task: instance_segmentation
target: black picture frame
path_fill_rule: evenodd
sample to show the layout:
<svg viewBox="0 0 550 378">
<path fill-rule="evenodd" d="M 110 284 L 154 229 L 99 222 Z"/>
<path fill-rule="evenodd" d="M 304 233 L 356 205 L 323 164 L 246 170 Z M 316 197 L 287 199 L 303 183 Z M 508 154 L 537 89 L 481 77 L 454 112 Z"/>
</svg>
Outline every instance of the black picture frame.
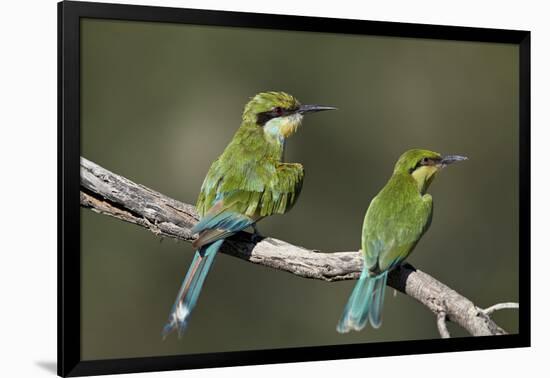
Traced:
<svg viewBox="0 0 550 378">
<path fill-rule="evenodd" d="M 524 31 L 401 23 L 292 16 L 145 6 L 63 1 L 58 4 L 58 375 L 63 376 L 74 376 L 171 370 L 306 361 L 346 359 L 352 358 L 522 347 L 530 347 L 530 39 L 530 31 Z M 110 19 L 289 30 L 453 40 L 508 43 L 519 45 L 520 67 L 519 137 L 520 217 L 519 237 L 521 252 L 519 256 L 520 288 L 519 333 L 513 335 L 388 342 L 379 343 L 231 352 L 161 357 L 80 361 L 80 254 L 80 223 L 79 204 L 80 182 L 80 129 L 80 83 L 79 79 L 80 65 L 80 18 Z"/>
</svg>

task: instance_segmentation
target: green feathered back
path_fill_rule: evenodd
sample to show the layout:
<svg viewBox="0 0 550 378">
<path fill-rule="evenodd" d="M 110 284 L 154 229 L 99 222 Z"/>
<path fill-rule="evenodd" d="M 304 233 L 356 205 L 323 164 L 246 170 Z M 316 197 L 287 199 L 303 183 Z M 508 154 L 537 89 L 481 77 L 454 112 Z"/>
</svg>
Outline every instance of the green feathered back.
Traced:
<svg viewBox="0 0 550 378">
<path fill-rule="evenodd" d="M 364 266 L 363 271 L 345 307 L 337 326 L 337 331 L 343 333 L 353 330 L 361 330 L 369 321 L 374 328 L 380 327 L 382 320 L 381 314 L 386 284 L 389 272 L 400 265 L 410 254 L 431 224 L 433 206 L 431 196 L 425 192 L 441 168 L 448 164 L 466 159 L 460 156 L 448 156 L 444 159 L 436 152 L 420 149 L 412 149 L 401 155 L 396 164 L 390 180 L 371 202 L 365 216 L 362 232 L 362 250 L 364 257 Z"/>
<path fill-rule="evenodd" d="M 372 201 L 365 216 L 362 233 L 362 248 L 365 258 L 366 267 L 374 273 L 385 271 L 397 266 L 408 257 L 422 236 L 430 226 L 433 208 L 431 195 L 424 193 L 435 174 L 437 168 L 427 172 L 428 177 L 421 177 L 411 174 L 423 159 L 441 159 L 440 153 L 419 149 L 414 149 L 406 152 L 398 159 L 392 176 L 385 186 Z"/>
<path fill-rule="evenodd" d="M 432 216 L 432 197 L 428 194 L 420 195 L 415 182 L 409 174 L 393 174 L 391 179 L 378 195 L 372 200 L 365 217 L 362 236 L 362 248 L 365 258 L 365 263 L 369 270 L 376 272 L 388 270 L 396 266 L 406 259 L 430 224 Z"/>
</svg>

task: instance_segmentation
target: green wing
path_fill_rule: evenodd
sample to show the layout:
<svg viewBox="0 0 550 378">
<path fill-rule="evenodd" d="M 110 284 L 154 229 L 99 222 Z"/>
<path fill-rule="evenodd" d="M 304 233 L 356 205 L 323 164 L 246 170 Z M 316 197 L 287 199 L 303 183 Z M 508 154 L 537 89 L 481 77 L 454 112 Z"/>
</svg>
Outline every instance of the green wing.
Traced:
<svg viewBox="0 0 550 378">
<path fill-rule="evenodd" d="M 368 269 L 376 272 L 388 270 L 398 265 L 407 258 L 430 225 L 432 214 L 432 197 L 428 194 L 421 196 L 413 185 L 409 185 L 405 182 L 392 179 L 384 189 L 373 199 L 365 217 L 363 229 L 362 247 Z"/>
<path fill-rule="evenodd" d="M 276 214 L 284 214 L 293 206 L 301 190 L 304 174 L 303 168 L 300 164 L 276 163 L 268 160 L 258 161 L 251 159 L 247 162 L 242 160 L 238 161 L 218 159 L 212 165 L 204 181 L 197 203 L 198 212 L 202 216 L 213 206 L 220 201 L 224 202 L 223 210 L 230 210 L 254 218 L 258 218 Z"/>
<path fill-rule="evenodd" d="M 289 211 L 295 203 L 301 191 L 304 175 L 304 170 L 302 165 L 297 163 L 279 163 L 275 165 L 275 172 L 265 189 L 260 202 L 260 216 L 267 216 L 277 214 L 283 214 Z"/>
</svg>

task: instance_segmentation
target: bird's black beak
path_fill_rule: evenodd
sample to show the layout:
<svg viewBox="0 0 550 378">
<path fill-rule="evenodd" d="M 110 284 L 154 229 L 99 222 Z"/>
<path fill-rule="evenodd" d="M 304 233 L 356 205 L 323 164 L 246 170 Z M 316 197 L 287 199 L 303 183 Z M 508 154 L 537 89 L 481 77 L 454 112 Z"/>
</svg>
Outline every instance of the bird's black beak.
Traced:
<svg viewBox="0 0 550 378">
<path fill-rule="evenodd" d="M 467 160 L 468 160 L 468 158 L 464 156 L 456 155 L 450 155 L 443 157 L 443 158 L 440 162 L 441 169 L 447 166 L 456 162 Z"/>
<path fill-rule="evenodd" d="M 335 107 L 320 105 L 302 105 L 298 108 L 297 113 L 302 114 L 313 112 L 317 112 L 329 110 L 337 110 L 337 108 Z"/>
</svg>

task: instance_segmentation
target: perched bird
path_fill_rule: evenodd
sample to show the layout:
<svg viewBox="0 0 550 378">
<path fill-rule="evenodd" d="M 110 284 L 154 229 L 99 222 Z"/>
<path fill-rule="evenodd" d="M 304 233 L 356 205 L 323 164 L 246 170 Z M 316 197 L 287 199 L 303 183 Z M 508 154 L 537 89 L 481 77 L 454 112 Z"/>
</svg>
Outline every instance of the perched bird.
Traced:
<svg viewBox="0 0 550 378">
<path fill-rule="evenodd" d="M 163 330 L 164 338 L 176 328 L 180 337 L 188 323 L 190 315 L 196 305 L 202 287 L 216 255 L 224 239 L 248 227 L 253 227 L 256 235 L 255 223 L 266 216 L 287 213 L 295 203 L 301 189 L 305 170 L 300 163 L 284 163 L 284 155 L 286 139 L 295 133 L 302 123 L 303 117 L 306 113 L 337 109 L 329 106 L 313 105 L 302 105 L 295 97 L 283 92 L 264 92 L 256 95 L 245 106 L 240 127 L 220 157 L 213 162 L 202 185 L 196 206 L 201 220 L 192 230 L 199 235 L 193 244 L 196 253 L 173 305 L 168 321 Z"/>
<path fill-rule="evenodd" d="M 426 191 L 438 172 L 449 164 L 467 159 L 466 157 L 455 155 L 443 157 L 435 152 L 419 149 L 413 149 L 404 153 L 397 161 L 392 176 L 385 186 L 371 202 L 364 219 L 362 234 L 362 251 L 364 259 L 363 271 L 346 305 L 342 316 L 337 326 L 337 332 L 344 333 L 353 330 L 361 330 L 369 320 L 374 329 L 381 326 L 381 312 L 388 273 L 402 263 L 407 258 L 430 225 L 432 216 L 432 197 Z"/>
</svg>

